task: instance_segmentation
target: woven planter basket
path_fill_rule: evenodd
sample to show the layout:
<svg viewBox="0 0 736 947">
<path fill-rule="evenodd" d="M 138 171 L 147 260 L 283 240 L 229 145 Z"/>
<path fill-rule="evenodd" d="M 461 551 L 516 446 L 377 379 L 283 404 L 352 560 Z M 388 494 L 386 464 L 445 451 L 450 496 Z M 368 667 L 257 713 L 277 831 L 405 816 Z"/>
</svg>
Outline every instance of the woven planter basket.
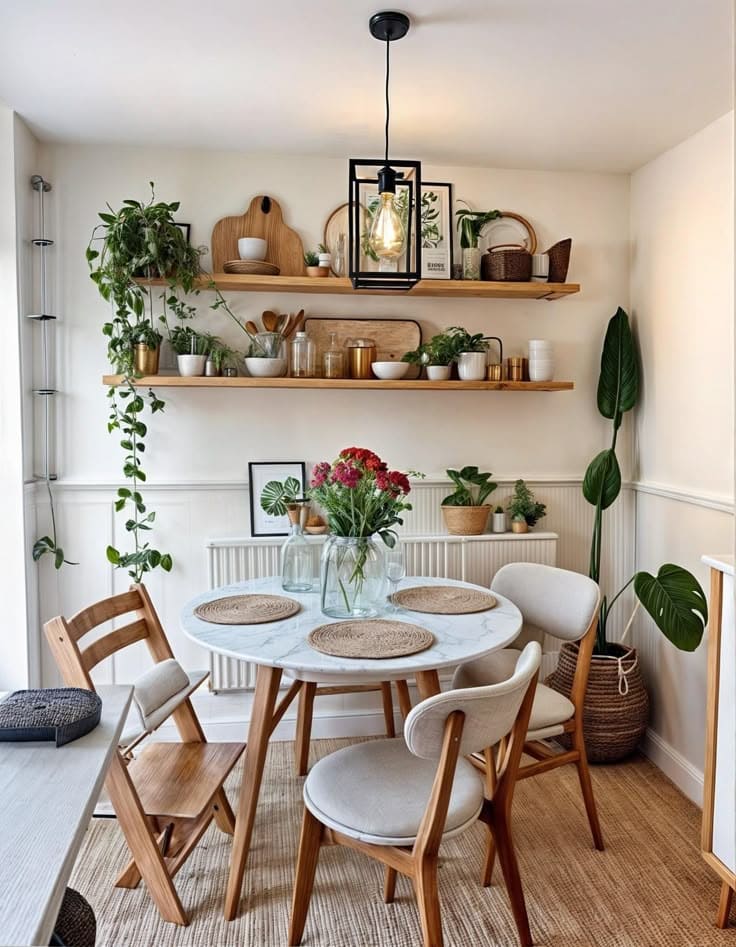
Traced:
<svg viewBox="0 0 736 947">
<path fill-rule="evenodd" d="M 570 258 L 572 241 L 570 237 L 553 245 L 547 252 L 549 259 L 548 281 L 564 283 L 567 277 Z"/>
<path fill-rule="evenodd" d="M 488 281 L 510 281 L 525 282 L 531 280 L 532 264 L 532 256 L 527 249 L 520 245 L 509 244 L 490 247 L 481 259 L 481 271 L 482 279 Z"/>
<path fill-rule="evenodd" d="M 588 760 L 592 762 L 614 762 L 629 756 L 636 748 L 646 728 L 649 711 L 649 701 L 640 670 L 635 649 L 628 649 L 613 645 L 614 657 L 592 656 L 584 706 L 583 727 Z M 578 644 L 566 643 L 561 647 L 557 669 L 544 681 L 550 687 L 569 698 L 577 661 Z M 629 691 L 622 695 L 619 688 L 619 658 L 623 658 L 621 664 Z M 567 735 L 554 738 L 568 748 L 572 745 Z"/>
<path fill-rule="evenodd" d="M 490 505 L 474 506 L 446 506 L 441 507 L 448 532 L 452 535 L 480 535 L 485 531 L 491 509 Z"/>
</svg>

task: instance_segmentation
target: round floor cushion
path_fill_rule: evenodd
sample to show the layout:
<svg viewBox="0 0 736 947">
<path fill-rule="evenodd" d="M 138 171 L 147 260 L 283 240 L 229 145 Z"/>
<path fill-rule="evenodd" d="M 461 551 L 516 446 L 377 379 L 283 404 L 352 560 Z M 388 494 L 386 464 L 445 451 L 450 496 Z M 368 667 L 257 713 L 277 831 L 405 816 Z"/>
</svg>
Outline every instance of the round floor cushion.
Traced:
<svg viewBox="0 0 736 947">
<path fill-rule="evenodd" d="M 79 688 L 47 688 L 49 689 L 21 690 L 9 694 L 0 704 L 0 741 L 11 742 L 44 741 L 55 741 L 58 747 L 85 735 L 97 726 L 101 718 L 102 701 L 95 692 Z"/>
<path fill-rule="evenodd" d="M 51 947 L 95 947 L 96 935 L 96 920 L 93 909 L 83 896 L 71 888 L 66 888 L 55 926 L 51 943 Z"/>
</svg>

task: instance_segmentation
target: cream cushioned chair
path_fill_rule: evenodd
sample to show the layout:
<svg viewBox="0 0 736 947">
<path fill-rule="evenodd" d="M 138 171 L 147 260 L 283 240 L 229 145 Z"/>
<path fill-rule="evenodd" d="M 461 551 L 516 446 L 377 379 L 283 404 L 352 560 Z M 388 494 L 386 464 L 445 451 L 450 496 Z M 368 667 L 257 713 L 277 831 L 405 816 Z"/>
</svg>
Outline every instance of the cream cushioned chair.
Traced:
<svg viewBox="0 0 736 947">
<path fill-rule="evenodd" d="M 598 585 L 591 579 L 579 573 L 534 563 L 512 563 L 500 568 L 490 587 L 515 603 L 522 613 L 523 626 L 513 648 L 505 649 L 461 666 L 454 672 L 453 687 L 461 688 L 485 686 L 508 677 L 509 669 L 514 667 L 522 647 L 531 640 L 542 645 L 545 633 L 561 641 L 579 642 L 578 658 L 572 691 L 569 699 L 543 684 L 538 684 L 532 708 L 524 752 L 533 757 L 537 762 L 519 768 L 518 779 L 527 778 L 568 763 L 576 765 L 587 815 L 596 849 L 602 850 L 604 846 L 590 778 L 583 735 L 583 707 L 591 656 L 596 634 L 600 596 Z M 564 734 L 571 735 L 572 749 L 558 754 L 539 741 Z M 490 884 L 494 855 L 491 838 L 483 876 L 483 884 Z M 488 755 L 486 763 L 493 767 L 493 759 Z"/>
<path fill-rule="evenodd" d="M 464 832 L 480 817 L 489 827 L 496 843 L 521 943 L 525 946 L 532 943 L 510 828 L 510 813 L 513 788 L 527 728 L 541 656 L 540 644 L 531 641 L 521 654 L 508 680 L 484 687 L 455 690 L 425 699 L 408 714 L 404 729 L 405 742 L 399 739 L 372 741 L 350 746 L 321 759 L 311 770 L 304 784 L 305 811 L 300 844 L 288 944 L 299 945 L 305 925 L 321 844 L 337 844 L 352 848 L 385 863 L 384 900 L 393 901 L 397 870 L 412 878 L 417 897 L 425 947 L 441 947 L 442 937 L 437 881 L 438 848 L 442 839 Z M 507 745 L 491 798 L 485 799 L 482 773 L 464 757 L 497 744 L 503 739 Z"/>
</svg>

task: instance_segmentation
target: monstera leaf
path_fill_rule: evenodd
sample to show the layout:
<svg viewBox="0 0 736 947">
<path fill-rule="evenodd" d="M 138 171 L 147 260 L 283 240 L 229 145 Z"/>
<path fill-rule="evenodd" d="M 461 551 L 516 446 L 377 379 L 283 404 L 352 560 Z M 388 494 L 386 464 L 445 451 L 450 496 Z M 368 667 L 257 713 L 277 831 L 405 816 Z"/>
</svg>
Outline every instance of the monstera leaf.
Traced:
<svg viewBox="0 0 736 947">
<path fill-rule="evenodd" d="M 664 635 L 680 650 L 694 651 L 700 643 L 708 620 L 706 597 L 698 581 L 689 571 L 675 564 L 665 564 L 660 567 L 656 577 L 646 572 L 637 573 L 634 580 L 634 587 L 637 597 Z"/>
<path fill-rule="evenodd" d="M 260 502 L 261 507 L 267 514 L 275 516 L 284 516 L 287 512 L 286 504 L 295 501 L 301 492 L 301 486 L 297 478 L 289 477 L 283 482 L 273 480 L 266 483 L 261 493 Z"/>
<path fill-rule="evenodd" d="M 599 453 L 591 462 L 586 472 L 583 483 L 582 490 L 587 501 L 595 507 L 600 503 L 601 509 L 607 509 L 615 500 L 619 494 L 621 486 L 621 474 L 615 451 L 610 448 Z"/>
<path fill-rule="evenodd" d="M 639 371 L 635 348 L 627 314 L 620 306 L 609 322 L 603 346 L 597 397 L 599 411 L 605 417 L 613 420 L 615 430 L 620 427 L 622 415 L 633 407 L 637 400 L 639 388 Z"/>
</svg>

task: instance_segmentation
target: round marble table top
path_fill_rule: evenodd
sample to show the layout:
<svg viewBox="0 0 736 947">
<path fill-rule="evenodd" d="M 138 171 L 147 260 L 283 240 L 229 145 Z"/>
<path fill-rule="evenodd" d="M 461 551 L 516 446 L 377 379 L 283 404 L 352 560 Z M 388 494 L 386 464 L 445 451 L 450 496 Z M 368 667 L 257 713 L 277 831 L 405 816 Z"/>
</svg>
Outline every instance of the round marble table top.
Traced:
<svg viewBox="0 0 736 947">
<path fill-rule="evenodd" d="M 366 682 L 400 679 L 418 672 L 454 666 L 503 648 L 517 638 L 522 622 L 521 613 L 510 600 L 493 592 L 499 603 L 494 608 L 484 612 L 454 616 L 419 613 L 400 608 L 387 607 L 386 616 L 425 627 L 435 635 L 435 642 L 431 647 L 417 654 L 387 659 L 357 659 L 331 656 L 312 649 L 307 642 L 307 636 L 317 626 L 334 621 L 321 613 L 319 593 L 284 593 L 279 576 L 252 580 L 215 589 L 199 595 L 186 604 L 181 615 L 181 627 L 189 638 L 213 652 L 259 665 L 282 668 L 292 677 L 307 681 L 327 682 L 352 680 Z M 194 614 L 194 609 L 201 604 L 224 596 L 249 593 L 282 594 L 299 601 L 303 608 L 298 614 L 280 621 L 256 625 L 224 625 L 207 622 Z M 406 577 L 397 587 L 404 588 L 420 585 L 451 585 L 477 589 L 482 587 L 455 580 L 425 577 Z"/>
</svg>

